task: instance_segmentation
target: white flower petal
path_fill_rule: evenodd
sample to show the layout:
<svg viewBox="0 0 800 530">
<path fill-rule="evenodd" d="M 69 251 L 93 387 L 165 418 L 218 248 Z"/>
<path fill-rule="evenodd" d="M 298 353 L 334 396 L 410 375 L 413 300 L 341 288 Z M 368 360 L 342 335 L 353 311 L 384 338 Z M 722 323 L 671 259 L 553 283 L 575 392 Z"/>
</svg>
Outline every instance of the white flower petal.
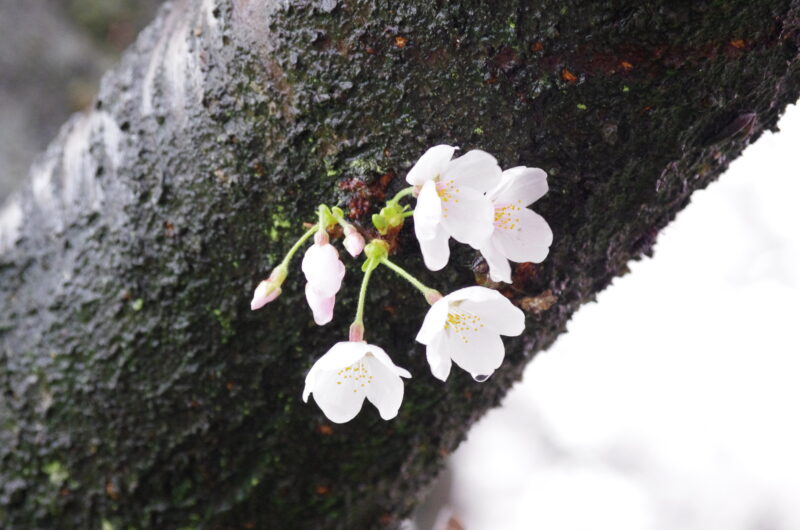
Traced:
<svg viewBox="0 0 800 530">
<path fill-rule="evenodd" d="M 429 181 L 424 184 L 418 196 L 413 215 L 415 232 L 418 239 L 434 239 L 442 217 L 442 209 L 441 200 L 437 192 L 435 182 Z"/>
<path fill-rule="evenodd" d="M 359 383 L 365 385 L 366 397 L 378 410 L 384 420 L 392 419 L 397 415 L 404 393 L 404 385 L 398 374 L 375 357 L 368 355 L 365 359 L 364 365 L 370 378 L 364 383 Z"/>
<path fill-rule="evenodd" d="M 445 296 L 445 299 L 452 304 L 455 302 L 468 299 L 477 302 L 496 300 L 499 298 L 505 298 L 502 294 L 495 290 L 480 286 L 469 286 L 452 292 Z"/>
<path fill-rule="evenodd" d="M 429 270 L 436 271 L 440 270 L 446 266 L 448 262 L 450 253 L 449 242 L 449 236 L 442 226 L 437 226 L 434 239 L 422 239 L 418 238 L 425 265 Z"/>
<path fill-rule="evenodd" d="M 312 392 L 315 401 L 326 416 L 335 423 L 346 423 L 355 417 L 361 409 L 365 395 L 364 389 L 359 386 L 353 379 L 344 379 L 335 371 L 319 371 L 316 375 Z"/>
<path fill-rule="evenodd" d="M 492 237 L 499 251 L 513 262 L 530 262 L 539 263 L 545 259 L 549 251 L 549 247 L 552 243 L 553 237 L 552 231 L 543 217 L 526 208 L 514 211 L 514 228 L 496 227 Z"/>
<path fill-rule="evenodd" d="M 313 317 L 316 324 L 321 326 L 327 324 L 332 320 L 335 303 L 335 295 L 327 297 L 320 294 L 312 287 L 310 283 L 306 283 L 305 292 L 307 302 L 312 311 Z"/>
<path fill-rule="evenodd" d="M 319 370 L 316 362 L 309 371 L 305 379 L 305 383 L 302 398 L 304 402 L 307 402 L 309 396 L 313 390 L 316 381 L 316 377 Z"/>
<path fill-rule="evenodd" d="M 513 336 L 521 334 L 524 329 L 524 313 L 499 292 L 495 290 L 480 286 L 470 286 L 450 293 L 445 298 L 450 305 L 450 312 L 466 311 L 479 317 L 484 325 L 504 335 Z"/>
<path fill-rule="evenodd" d="M 489 266 L 489 274 L 492 281 L 497 282 L 501 282 L 512 283 L 511 275 L 512 271 L 508 260 L 497 248 L 491 237 L 484 245 L 480 247 L 480 251 Z"/>
<path fill-rule="evenodd" d="M 426 345 L 426 357 L 433 375 L 442 381 L 446 381 L 451 370 L 452 365 L 452 361 L 445 348 L 446 338 L 443 332 L 437 335 L 430 344 Z"/>
<path fill-rule="evenodd" d="M 505 354 L 503 342 L 496 331 L 485 328 L 468 333 L 448 333 L 445 345 L 453 362 L 471 374 L 475 378 L 483 376 L 490 376 L 502 363 Z"/>
<path fill-rule="evenodd" d="M 427 150 L 412 168 L 407 175 L 406 180 L 410 185 L 420 185 L 440 175 L 451 159 L 456 148 L 445 144 L 435 146 Z"/>
<path fill-rule="evenodd" d="M 523 207 L 528 206 L 546 194 L 548 190 L 547 175 L 542 169 L 520 166 L 503 171 L 500 184 L 487 195 L 494 201 L 502 203 L 517 204 Z"/>
<path fill-rule="evenodd" d="M 499 334 L 509 336 L 518 336 L 524 331 L 525 325 L 525 316 L 522 310 L 515 306 L 504 296 L 500 295 L 498 299 L 478 302 L 470 300 L 464 300 L 459 304 L 458 308 L 464 312 L 471 313 L 477 316 L 481 324 Z"/>
<path fill-rule="evenodd" d="M 337 371 L 342 368 L 350 366 L 366 355 L 369 350 L 367 343 L 345 341 L 341 341 L 332 346 L 315 364 L 312 370 L 315 368 L 326 371 Z"/>
<path fill-rule="evenodd" d="M 416 341 L 426 345 L 431 345 L 436 336 L 444 332 L 445 324 L 447 320 L 449 304 L 444 297 L 433 304 L 426 314 L 422 325 L 416 337 Z"/>
<path fill-rule="evenodd" d="M 307 402 L 309 395 L 313 394 L 315 401 L 330 420 L 337 423 L 343 423 L 349 421 L 357 415 L 361 408 L 365 397 L 371 401 L 379 410 L 381 417 L 388 420 L 396 416 L 402 400 L 404 390 L 401 377 L 411 377 L 407 371 L 394 365 L 388 355 L 379 347 L 362 342 L 338 342 L 317 361 L 306 376 L 303 400 Z"/>
<path fill-rule="evenodd" d="M 491 236 L 493 230 L 494 208 L 491 202 L 484 194 L 467 187 L 459 187 L 459 184 L 451 181 L 437 183 L 437 189 L 442 200 L 442 225 L 451 236 L 460 242 L 469 244 L 476 248 Z"/>
<path fill-rule="evenodd" d="M 304 256 L 301 267 L 309 284 L 323 297 L 329 297 L 335 295 L 340 288 L 345 272 L 344 264 L 340 261 L 338 251 L 328 243 L 315 244 L 308 248 Z"/>
<path fill-rule="evenodd" d="M 372 355 L 375 359 L 396 375 L 402 377 L 411 378 L 411 374 L 406 370 L 395 365 L 387 353 L 381 348 L 374 345 L 367 345 L 365 351 Z"/>
<path fill-rule="evenodd" d="M 455 180 L 461 188 L 468 187 L 483 193 L 497 186 L 501 179 L 502 172 L 495 158 L 484 151 L 478 150 L 472 150 L 450 162 L 442 174 L 441 181 Z"/>
</svg>

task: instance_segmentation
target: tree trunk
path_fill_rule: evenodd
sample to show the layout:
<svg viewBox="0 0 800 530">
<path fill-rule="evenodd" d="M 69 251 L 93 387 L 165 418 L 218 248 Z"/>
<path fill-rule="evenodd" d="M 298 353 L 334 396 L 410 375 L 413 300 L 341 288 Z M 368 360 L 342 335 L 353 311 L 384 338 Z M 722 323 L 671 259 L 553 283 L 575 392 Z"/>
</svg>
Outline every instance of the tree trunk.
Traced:
<svg viewBox="0 0 800 530">
<path fill-rule="evenodd" d="M 0 390 L 0 525 L 4 528 L 365 528 L 393 526 L 404 516 L 476 419 L 499 401 L 533 355 L 553 342 L 575 310 L 626 269 L 627 262 L 649 252 L 660 229 L 765 129 L 771 129 L 800 88 L 800 0 L 685 2 L 594 1 L 408 2 L 347 1 L 188 0 L 169 3 L 104 81 L 92 113 L 73 117 L 31 172 L 29 185 L 0 212 Z M 555 243 L 545 264 L 516 266 L 514 285 L 502 291 L 529 313 L 525 336 L 508 342 L 505 365 L 484 385 L 457 370 L 444 385 L 429 374 L 423 348 L 413 340 L 427 307 L 421 297 L 381 269 L 375 274 L 366 316 L 367 340 L 380 345 L 413 374 L 398 418 L 384 423 L 370 406 L 348 425 L 330 425 L 315 405 L 301 402 L 304 376 L 314 360 L 346 335 L 361 277 L 356 264 L 349 266 L 333 324 L 316 328 L 305 305 L 297 261 L 280 299 L 258 313 L 248 310 L 252 289 L 282 257 L 320 202 L 338 202 L 366 226 L 384 196 L 402 188 L 405 173 L 424 150 L 439 142 L 490 151 L 504 167 L 526 164 L 547 170 L 551 191 L 536 206 L 554 228 Z M 446 272 L 427 273 L 409 226 L 396 243 L 396 259 L 442 292 L 484 281 L 485 267 L 465 245 L 459 245 Z"/>
</svg>

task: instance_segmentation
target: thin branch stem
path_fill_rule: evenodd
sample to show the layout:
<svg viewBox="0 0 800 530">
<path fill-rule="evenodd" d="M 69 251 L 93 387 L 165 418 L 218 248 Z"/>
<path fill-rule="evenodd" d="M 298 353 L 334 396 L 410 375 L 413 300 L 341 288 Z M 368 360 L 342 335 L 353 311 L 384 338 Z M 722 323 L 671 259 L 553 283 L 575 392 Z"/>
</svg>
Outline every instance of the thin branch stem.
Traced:
<svg viewBox="0 0 800 530">
<path fill-rule="evenodd" d="M 290 261 L 293 256 L 305 242 L 319 230 L 319 224 L 316 224 L 308 230 L 305 234 L 303 234 L 289 251 L 284 258 L 280 266 L 284 267 L 288 266 Z"/>
<path fill-rule="evenodd" d="M 410 195 L 414 191 L 414 187 L 413 186 L 402 189 L 398 192 L 394 197 L 387 202 L 387 205 L 392 204 L 398 204 L 399 200 L 406 196 Z"/>
<path fill-rule="evenodd" d="M 364 274 L 359 294 L 357 310 L 355 318 L 352 324 L 363 326 L 363 316 L 366 296 L 368 285 L 372 272 L 378 266 L 373 261 L 367 268 Z"/>
<path fill-rule="evenodd" d="M 421 282 L 405 270 L 396 264 L 392 262 L 387 258 L 384 258 L 381 263 L 392 270 L 397 274 L 413 285 L 416 288 L 427 298 L 435 290 L 426 286 Z"/>
</svg>

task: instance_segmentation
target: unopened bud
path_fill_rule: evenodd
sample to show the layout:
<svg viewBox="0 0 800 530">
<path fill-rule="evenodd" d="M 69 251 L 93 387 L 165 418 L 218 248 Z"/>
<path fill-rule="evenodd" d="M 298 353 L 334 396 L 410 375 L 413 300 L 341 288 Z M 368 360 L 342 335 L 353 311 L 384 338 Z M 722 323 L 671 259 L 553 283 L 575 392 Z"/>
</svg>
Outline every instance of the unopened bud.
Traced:
<svg viewBox="0 0 800 530">
<path fill-rule="evenodd" d="M 273 270 L 268 278 L 259 283 L 254 292 L 253 298 L 251 302 L 251 310 L 257 310 L 278 297 L 281 293 L 281 287 L 287 276 L 288 272 L 286 266 L 278 266 Z"/>
<path fill-rule="evenodd" d="M 396 205 L 392 205 L 382 209 L 381 214 L 385 219 L 388 227 L 392 228 L 396 228 L 401 227 L 404 223 L 403 210 L 404 209 Z"/>
<path fill-rule="evenodd" d="M 251 310 L 257 310 L 278 297 L 281 293 L 280 287 L 270 280 L 269 279 L 261 281 L 255 290 L 253 298 L 251 302 Z"/>
<path fill-rule="evenodd" d="M 356 228 L 351 225 L 347 225 L 344 230 L 345 238 L 343 244 L 348 253 L 353 257 L 357 257 L 363 250 L 365 245 L 365 241 L 363 237 Z"/>
<path fill-rule="evenodd" d="M 379 214 L 372 214 L 372 220 L 373 224 L 378 231 L 382 235 L 386 235 L 387 231 L 388 225 L 385 218 Z"/>
<path fill-rule="evenodd" d="M 379 262 L 387 257 L 389 248 L 388 244 L 384 241 L 379 239 L 375 239 L 365 246 L 364 251 L 368 260 Z"/>
</svg>

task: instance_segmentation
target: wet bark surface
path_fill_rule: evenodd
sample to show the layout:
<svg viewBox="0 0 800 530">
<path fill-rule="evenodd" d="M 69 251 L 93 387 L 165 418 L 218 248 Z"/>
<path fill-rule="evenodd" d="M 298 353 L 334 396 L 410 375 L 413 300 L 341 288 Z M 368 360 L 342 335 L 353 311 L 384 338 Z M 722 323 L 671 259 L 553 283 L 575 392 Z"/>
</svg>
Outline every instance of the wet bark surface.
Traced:
<svg viewBox="0 0 800 530">
<path fill-rule="evenodd" d="M 0 211 L 0 527 L 16 528 L 390 528 L 406 515 L 474 421 L 498 402 L 534 354 L 554 342 L 573 312 L 626 270 L 627 262 L 649 253 L 660 229 L 765 129 L 773 129 L 786 104 L 798 100 L 800 5 L 796 0 L 688 2 L 405 2 L 391 6 L 365 1 L 182 0 L 168 4 L 105 80 L 91 112 L 73 117 L 31 172 L 29 185 Z M 366 340 L 380 345 L 413 374 L 398 418 L 385 423 L 369 405 L 348 425 L 330 425 L 315 406 L 301 401 L 304 376 L 314 360 L 345 336 L 361 278 L 357 264 L 350 264 L 333 323 L 316 328 L 305 305 L 298 262 L 279 300 L 258 313 L 248 310 L 252 289 L 282 257 L 320 202 L 338 203 L 365 227 L 384 197 L 404 187 L 404 174 L 426 147 L 442 142 L 490 151 L 504 167 L 525 164 L 547 170 L 551 191 L 536 206 L 556 233 L 551 255 L 543 265 L 517 265 L 513 285 L 501 290 L 529 314 L 525 336 L 507 342 L 506 363 L 483 385 L 456 369 L 444 385 L 429 374 L 422 347 L 413 341 L 426 309 L 424 299 L 381 269 L 375 274 L 368 299 Z M 485 280 L 485 265 L 466 246 L 457 246 L 446 272 L 426 272 L 409 225 L 395 242 L 394 259 L 443 292 Z"/>
</svg>

